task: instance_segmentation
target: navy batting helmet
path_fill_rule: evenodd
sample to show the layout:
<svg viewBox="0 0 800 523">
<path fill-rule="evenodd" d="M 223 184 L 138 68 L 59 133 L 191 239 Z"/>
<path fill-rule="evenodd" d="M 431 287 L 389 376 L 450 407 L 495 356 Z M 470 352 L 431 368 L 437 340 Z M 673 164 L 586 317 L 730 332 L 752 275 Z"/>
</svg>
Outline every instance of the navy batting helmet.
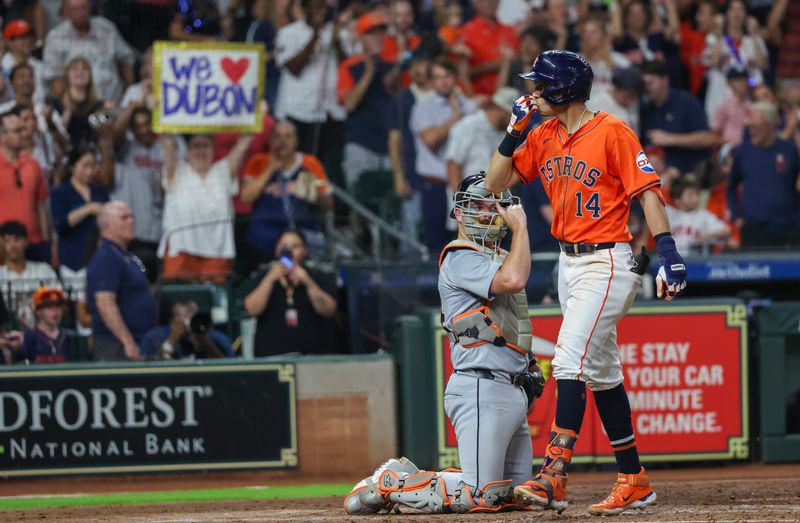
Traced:
<svg viewBox="0 0 800 523">
<path fill-rule="evenodd" d="M 580 55 L 571 51 L 554 50 L 544 52 L 539 55 L 534 63 L 530 72 L 518 75 L 522 78 L 543 84 L 542 98 L 552 105 L 561 105 L 580 100 L 589 100 L 593 78 L 593 74 L 590 64 Z"/>
</svg>

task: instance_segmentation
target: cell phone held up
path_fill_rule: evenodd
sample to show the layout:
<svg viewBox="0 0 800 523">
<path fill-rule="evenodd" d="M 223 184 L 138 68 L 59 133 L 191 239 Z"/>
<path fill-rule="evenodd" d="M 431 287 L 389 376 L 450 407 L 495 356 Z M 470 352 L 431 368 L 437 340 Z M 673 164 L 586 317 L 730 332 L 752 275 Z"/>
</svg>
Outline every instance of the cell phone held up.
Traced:
<svg viewBox="0 0 800 523">
<path fill-rule="evenodd" d="M 293 269 L 295 264 L 294 263 L 291 250 L 287 249 L 281 251 L 279 257 L 279 261 L 289 269 Z"/>
</svg>

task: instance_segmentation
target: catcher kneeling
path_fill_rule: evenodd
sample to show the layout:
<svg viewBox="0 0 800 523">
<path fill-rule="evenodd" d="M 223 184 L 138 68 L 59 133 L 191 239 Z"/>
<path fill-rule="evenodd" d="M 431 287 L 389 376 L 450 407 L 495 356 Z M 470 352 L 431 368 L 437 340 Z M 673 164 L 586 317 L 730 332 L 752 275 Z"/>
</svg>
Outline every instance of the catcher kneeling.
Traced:
<svg viewBox="0 0 800 523">
<path fill-rule="evenodd" d="M 442 323 L 450 338 L 453 372 L 445 391 L 444 404 L 457 436 L 461 470 L 421 471 L 407 458 L 391 459 L 383 464 L 369 477 L 359 482 L 345 499 L 344 508 L 350 514 L 368 514 L 391 510 L 396 506 L 405 506 L 431 513 L 491 512 L 526 509 L 513 503 L 513 487 L 528 480 L 532 472 L 532 447 L 527 417 L 535 398 L 541 394 L 544 381 L 531 351 L 531 326 L 524 288 L 532 268 L 526 218 L 518 199 L 507 192 L 495 194 L 485 189 L 485 174 L 466 177 L 455 194 L 452 216 L 458 223 L 458 238 L 447 245 L 441 253 L 438 287 L 442 303 Z M 505 251 L 498 246 L 509 228 L 513 233 L 510 251 Z"/>
</svg>

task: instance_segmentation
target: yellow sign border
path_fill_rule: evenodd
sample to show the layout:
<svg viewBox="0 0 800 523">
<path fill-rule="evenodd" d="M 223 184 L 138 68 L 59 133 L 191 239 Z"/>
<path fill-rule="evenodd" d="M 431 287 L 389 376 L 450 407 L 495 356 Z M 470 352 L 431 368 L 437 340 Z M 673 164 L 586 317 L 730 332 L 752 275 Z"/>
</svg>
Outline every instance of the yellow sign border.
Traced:
<svg viewBox="0 0 800 523">
<path fill-rule="evenodd" d="M 155 41 L 153 48 L 153 85 L 154 93 L 159 105 L 152 111 L 153 130 L 158 133 L 200 134 L 222 132 L 257 133 L 263 131 L 263 120 L 265 116 L 261 102 L 264 98 L 265 82 L 265 47 L 261 44 L 255 44 L 224 42 L 185 42 Z M 255 113 L 255 122 L 251 125 L 236 126 L 216 125 L 163 125 L 160 118 L 161 104 L 163 97 L 161 79 L 163 63 L 161 53 L 165 50 L 201 50 L 255 51 L 258 55 L 258 82 Z"/>
</svg>

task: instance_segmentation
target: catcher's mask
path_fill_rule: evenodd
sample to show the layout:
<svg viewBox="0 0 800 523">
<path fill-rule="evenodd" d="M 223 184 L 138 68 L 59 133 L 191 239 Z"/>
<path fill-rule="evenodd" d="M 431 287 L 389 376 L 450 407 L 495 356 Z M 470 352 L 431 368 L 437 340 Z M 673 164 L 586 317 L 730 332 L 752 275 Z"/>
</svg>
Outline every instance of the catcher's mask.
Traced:
<svg viewBox="0 0 800 523">
<path fill-rule="evenodd" d="M 506 190 L 501 193 L 490 192 L 485 185 L 486 174 L 482 172 L 478 174 L 472 175 L 463 180 L 454 196 L 454 209 L 451 213 L 451 217 L 455 219 L 455 209 L 460 209 L 465 234 L 474 242 L 485 248 L 487 243 L 491 243 L 495 249 L 506 234 L 508 229 L 502 216 L 497 212 L 495 204 L 499 203 L 504 208 L 514 204 L 519 204 L 519 198 L 511 195 L 510 191 Z"/>
</svg>

